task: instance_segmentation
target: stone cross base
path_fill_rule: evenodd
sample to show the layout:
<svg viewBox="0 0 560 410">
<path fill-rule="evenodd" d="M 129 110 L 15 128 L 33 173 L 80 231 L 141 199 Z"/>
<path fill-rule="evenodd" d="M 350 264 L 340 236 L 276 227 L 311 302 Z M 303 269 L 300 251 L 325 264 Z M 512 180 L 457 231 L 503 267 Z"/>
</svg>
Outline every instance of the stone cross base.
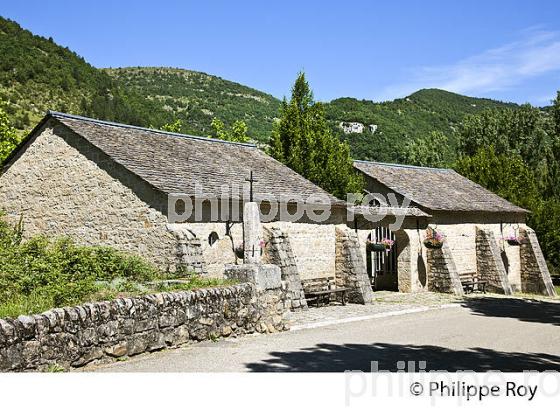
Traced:
<svg viewBox="0 0 560 410">
<path fill-rule="evenodd" d="M 278 266 L 269 264 L 249 264 L 237 265 L 229 264 L 225 266 L 224 275 L 226 279 L 229 279 L 244 283 L 249 282 L 254 284 L 258 290 L 280 289 L 284 287 L 284 286 L 281 280 L 281 271 Z"/>
</svg>

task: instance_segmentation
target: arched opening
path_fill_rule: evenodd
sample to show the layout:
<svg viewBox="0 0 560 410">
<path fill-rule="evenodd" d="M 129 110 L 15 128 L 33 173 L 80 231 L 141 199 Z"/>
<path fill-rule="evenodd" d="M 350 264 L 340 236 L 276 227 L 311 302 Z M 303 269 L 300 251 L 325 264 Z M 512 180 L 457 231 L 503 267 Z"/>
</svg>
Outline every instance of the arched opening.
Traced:
<svg viewBox="0 0 560 410">
<path fill-rule="evenodd" d="M 209 245 L 212 246 L 219 240 L 219 235 L 217 234 L 218 233 L 214 231 L 209 234 L 208 241 Z"/>
<path fill-rule="evenodd" d="M 370 245 L 366 247 L 366 263 L 367 271 L 373 290 L 383 290 L 398 291 L 398 263 L 397 261 L 399 249 L 395 234 L 387 228 L 383 227 L 377 227 L 372 230 L 368 236 L 368 242 Z M 389 240 L 394 242 L 389 249 L 385 249 L 381 246 L 376 246 L 384 240 Z"/>
<path fill-rule="evenodd" d="M 178 215 L 183 215 L 186 211 L 186 204 L 184 200 L 180 198 L 178 198 L 175 202 L 174 206 L 175 212 Z"/>
</svg>

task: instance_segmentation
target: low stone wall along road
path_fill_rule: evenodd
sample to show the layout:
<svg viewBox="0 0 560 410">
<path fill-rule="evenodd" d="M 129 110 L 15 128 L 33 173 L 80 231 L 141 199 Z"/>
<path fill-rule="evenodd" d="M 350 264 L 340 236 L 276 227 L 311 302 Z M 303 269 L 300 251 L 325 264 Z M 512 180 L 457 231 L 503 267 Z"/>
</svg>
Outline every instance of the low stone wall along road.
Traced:
<svg viewBox="0 0 560 410">
<path fill-rule="evenodd" d="M 378 369 L 396 371 L 398 361 L 425 361 L 427 370 L 466 370 L 487 371 L 560 370 L 560 302 L 552 299 L 533 300 L 516 298 L 479 296 L 460 299 L 447 295 L 425 294 L 414 302 L 409 296 L 376 293 L 377 302 L 370 306 L 352 305 L 313 309 L 291 315 L 293 331 L 274 334 L 224 339 L 193 344 L 181 348 L 134 357 L 126 361 L 83 369 L 87 371 L 120 372 L 228 372 L 309 371 L 318 372 L 354 370 L 370 371 L 372 361 L 377 362 Z"/>
</svg>

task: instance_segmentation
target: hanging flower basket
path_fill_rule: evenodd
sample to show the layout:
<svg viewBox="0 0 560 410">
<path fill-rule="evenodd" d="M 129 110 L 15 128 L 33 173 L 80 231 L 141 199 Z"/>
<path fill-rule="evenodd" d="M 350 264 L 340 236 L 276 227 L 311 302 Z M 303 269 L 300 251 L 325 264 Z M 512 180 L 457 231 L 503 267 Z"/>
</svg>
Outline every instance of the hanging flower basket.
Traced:
<svg viewBox="0 0 560 410">
<path fill-rule="evenodd" d="M 522 242 L 522 237 L 519 237 L 514 235 L 510 235 L 507 237 L 503 238 L 509 245 L 514 246 L 520 246 Z"/>
<path fill-rule="evenodd" d="M 423 242 L 424 246 L 429 249 L 438 249 L 442 248 L 444 241 L 444 236 L 433 228 L 428 228 L 426 231 L 426 237 Z"/>
<path fill-rule="evenodd" d="M 390 239 L 386 238 L 385 238 L 378 242 L 374 242 L 368 241 L 366 243 L 366 250 L 372 252 L 378 252 L 389 251 L 392 247 L 394 243 L 394 241 Z"/>
<path fill-rule="evenodd" d="M 381 243 L 376 243 L 367 241 L 366 247 L 367 251 L 372 252 L 382 252 L 386 250 L 386 249 L 385 245 Z"/>
</svg>

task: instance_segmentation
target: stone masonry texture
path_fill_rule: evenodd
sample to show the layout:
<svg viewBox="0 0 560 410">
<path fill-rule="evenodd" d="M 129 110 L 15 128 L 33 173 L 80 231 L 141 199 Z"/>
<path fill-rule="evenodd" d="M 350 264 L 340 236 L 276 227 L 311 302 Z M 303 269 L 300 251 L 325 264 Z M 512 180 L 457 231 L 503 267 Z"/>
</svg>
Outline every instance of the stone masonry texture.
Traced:
<svg viewBox="0 0 560 410">
<path fill-rule="evenodd" d="M 493 232 L 488 230 L 477 229 L 476 234 L 476 243 L 477 273 L 481 280 L 487 281 L 487 290 L 493 292 L 509 295 L 513 294 L 512 288 L 508 279 L 508 274 L 506 270 L 501 256 L 501 252 L 495 239 Z"/>
<path fill-rule="evenodd" d="M 4 208 L 10 218 L 16 220 L 23 214 L 25 226 L 24 235 L 31 236 L 40 234 L 52 237 L 66 236 L 73 238 L 83 245 L 106 245 L 124 251 L 140 254 L 163 269 L 171 269 L 178 264 L 177 240 L 167 228 L 167 217 L 162 213 L 158 194 L 151 187 L 114 164 L 100 152 L 62 126 L 51 128 L 47 126 L 21 156 L 0 178 L 0 208 Z M 152 207 L 146 202 L 152 202 Z"/>
<path fill-rule="evenodd" d="M 452 293 L 456 295 L 463 295 L 463 291 L 458 272 L 448 246 L 445 241 L 442 248 L 438 249 L 428 249 L 427 254 L 428 276 L 427 284 L 429 291 L 448 293 Z"/>
<path fill-rule="evenodd" d="M 200 341 L 221 337 L 228 337 L 257 332 L 270 333 L 287 329 L 285 301 L 285 291 L 280 288 L 260 292 L 251 282 L 238 285 L 172 293 L 165 293 L 86 304 L 77 307 L 57 308 L 37 315 L 0 320 L 0 371 L 32 371 L 45 369 L 54 364 L 67 368 L 83 366 L 96 360 L 107 361 L 195 341 Z"/>
<path fill-rule="evenodd" d="M 188 271 L 200 274 L 207 275 L 207 268 L 203 257 L 203 253 L 200 239 L 196 237 L 193 237 L 180 230 L 172 230 L 177 240 L 177 253 L 179 260 L 178 266 Z"/>
<path fill-rule="evenodd" d="M 273 227 L 269 228 L 265 228 L 266 241 L 267 245 L 265 251 L 265 259 L 270 263 L 279 266 L 281 270 L 281 279 L 287 283 L 287 298 L 290 302 L 291 310 L 307 309 L 307 304 L 298 269 L 291 245 L 289 236 L 278 227 Z"/>
<path fill-rule="evenodd" d="M 528 293 L 538 293 L 550 296 L 555 296 L 556 294 L 546 262 L 536 235 L 534 231 L 529 229 L 521 229 L 520 234 L 523 239 L 520 247 L 521 261 L 521 283 L 522 291 Z"/>
<path fill-rule="evenodd" d="M 372 303 L 373 298 L 373 294 L 360 248 L 360 244 L 356 233 L 348 228 L 336 227 L 336 282 L 338 287 L 346 287 L 350 289 L 348 293 L 348 301 L 352 303 L 358 303 L 365 304 Z"/>
</svg>

